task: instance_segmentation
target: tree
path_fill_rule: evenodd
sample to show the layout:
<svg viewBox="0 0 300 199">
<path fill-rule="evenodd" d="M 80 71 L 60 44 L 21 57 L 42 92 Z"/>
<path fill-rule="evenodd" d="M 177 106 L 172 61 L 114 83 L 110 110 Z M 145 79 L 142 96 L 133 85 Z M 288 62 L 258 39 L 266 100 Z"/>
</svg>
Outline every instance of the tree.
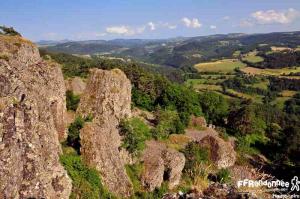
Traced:
<svg viewBox="0 0 300 199">
<path fill-rule="evenodd" d="M 150 130 L 149 128 L 141 119 L 137 118 L 132 118 L 130 119 L 121 121 L 120 126 L 121 135 L 123 136 L 123 142 L 122 147 L 123 147 L 132 154 L 136 156 L 138 156 L 140 153 L 145 147 L 145 141 L 151 137 Z"/>
<path fill-rule="evenodd" d="M 0 26 L 0 34 L 2 34 L 12 36 L 21 36 L 21 34 L 16 31 L 15 31 L 13 27 Z"/>
<path fill-rule="evenodd" d="M 157 112 L 156 110 L 157 125 L 153 132 L 154 137 L 158 139 L 165 139 L 169 137 L 169 135 L 173 134 L 177 134 L 185 132 L 184 131 L 184 125 L 183 125 L 177 112 L 176 111 L 166 110 L 158 110 Z"/>
<path fill-rule="evenodd" d="M 199 96 L 200 100 L 200 105 L 201 103 L 202 110 L 206 118 L 209 122 L 216 123 L 223 123 L 224 120 L 228 114 L 229 105 L 225 98 L 222 96 L 216 93 L 210 92 L 206 92 Z"/>
</svg>

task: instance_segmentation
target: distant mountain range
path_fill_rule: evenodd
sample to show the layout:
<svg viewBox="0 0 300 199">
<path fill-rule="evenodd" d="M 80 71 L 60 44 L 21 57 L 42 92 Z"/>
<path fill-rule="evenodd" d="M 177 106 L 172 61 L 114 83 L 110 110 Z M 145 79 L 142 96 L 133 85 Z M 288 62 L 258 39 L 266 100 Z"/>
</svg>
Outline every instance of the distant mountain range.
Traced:
<svg viewBox="0 0 300 199">
<path fill-rule="evenodd" d="M 241 33 L 221 34 L 207 36 L 189 37 L 182 37 L 167 39 L 130 39 L 100 40 L 74 41 L 62 40 L 64 41 L 41 41 L 36 43 L 50 52 L 62 52 L 71 54 L 92 55 L 97 55 L 112 56 L 126 58 L 132 58 L 141 61 L 155 64 L 166 65 L 178 68 L 190 66 L 196 63 L 222 57 L 232 57 L 233 53 L 237 51 L 245 52 L 249 52 L 257 48 L 275 46 L 279 46 L 296 47 L 300 45 L 300 32 L 285 32 L 258 34 L 245 34 Z"/>
</svg>

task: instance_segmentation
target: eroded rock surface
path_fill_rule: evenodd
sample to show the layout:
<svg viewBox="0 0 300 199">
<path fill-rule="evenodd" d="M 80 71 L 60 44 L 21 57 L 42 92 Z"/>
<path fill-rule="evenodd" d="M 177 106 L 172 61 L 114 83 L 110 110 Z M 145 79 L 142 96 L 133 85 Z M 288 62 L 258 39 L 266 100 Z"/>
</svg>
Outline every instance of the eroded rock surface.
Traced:
<svg viewBox="0 0 300 199">
<path fill-rule="evenodd" d="M 234 165 L 234 164 L 236 160 L 236 153 L 230 141 L 225 141 L 221 138 L 219 137 L 218 132 L 211 128 L 207 128 L 207 129 L 203 131 L 193 130 L 188 130 L 186 131 L 186 135 L 191 138 L 192 141 L 199 143 L 199 145 L 208 148 L 210 151 L 211 156 L 212 160 L 216 165 L 219 168 L 226 168 Z"/>
<path fill-rule="evenodd" d="M 1 55 L 0 64 L 0 180 L 0 198 L 47 198 L 51 199 L 60 198 L 69 198 L 71 190 L 71 182 L 66 172 L 59 162 L 59 155 L 61 152 L 59 138 L 63 139 L 65 135 L 65 130 L 63 121 L 65 109 L 65 90 L 63 76 L 59 66 L 44 61 L 40 58 L 38 50 L 32 43 L 20 37 L 6 36 L 0 36 L 0 51 Z"/>
<path fill-rule="evenodd" d="M 65 81 L 66 89 L 66 90 L 70 90 L 74 92 L 73 93 L 77 95 L 81 95 L 84 91 L 86 87 L 86 83 L 79 77 L 73 77 L 75 78 L 71 78 Z"/>
<path fill-rule="evenodd" d="M 181 177 L 182 171 L 184 167 L 185 163 L 185 158 L 183 154 L 173 149 L 168 148 L 165 144 L 153 140 L 151 141 L 147 141 L 147 146 L 144 152 L 142 159 L 144 163 L 144 170 L 142 176 L 142 183 L 145 188 L 150 191 L 153 191 L 156 187 L 160 187 L 164 180 L 168 181 L 168 185 L 170 189 L 172 189 L 179 184 Z"/>
<path fill-rule="evenodd" d="M 121 197 L 127 197 L 131 195 L 132 191 L 132 185 L 127 175 L 124 167 L 125 163 L 120 152 L 121 140 L 121 136 L 119 135 L 118 126 L 121 119 L 131 116 L 131 85 L 125 74 L 121 70 L 117 69 L 109 71 L 97 69 L 91 70 L 91 75 L 88 81 L 86 89 L 81 98 L 77 113 L 86 116 L 92 116 L 94 122 L 87 123 L 81 131 L 80 135 L 81 139 L 81 152 L 84 159 L 87 164 L 96 168 L 100 173 L 104 183 L 110 191 Z"/>
<path fill-rule="evenodd" d="M 218 168 L 226 168 L 234 165 L 234 164 L 236 160 L 236 153 L 233 148 L 230 142 L 226 142 L 222 139 L 218 137 L 208 135 L 199 141 L 199 144 L 204 147 L 206 147 L 210 150 L 210 154 L 211 158 Z"/>
</svg>

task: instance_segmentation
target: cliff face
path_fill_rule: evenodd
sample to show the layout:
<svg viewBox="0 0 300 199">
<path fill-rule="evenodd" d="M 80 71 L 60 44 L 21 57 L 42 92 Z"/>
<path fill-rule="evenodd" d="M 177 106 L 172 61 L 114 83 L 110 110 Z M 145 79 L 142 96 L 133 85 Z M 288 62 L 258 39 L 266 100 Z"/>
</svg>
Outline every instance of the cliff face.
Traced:
<svg viewBox="0 0 300 199">
<path fill-rule="evenodd" d="M 130 82 L 121 70 L 116 69 L 109 71 L 95 69 L 91 71 L 91 75 L 87 83 L 87 86 L 81 98 L 77 113 L 84 116 L 92 116 L 94 122 L 86 123 L 80 133 L 81 143 L 81 153 L 86 163 L 91 166 L 96 168 L 99 172 L 102 178 L 104 183 L 110 191 L 121 197 L 127 197 L 131 195 L 132 191 L 132 185 L 126 173 L 124 165 L 125 163 L 120 150 L 121 142 L 121 138 L 119 134 L 118 127 L 120 120 L 131 115 L 131 86 Z"/>
<path fill-rule="evenodd" d="M 59 140 L 65 137 L 64 115 L 65 111 L 65 91 L 64 82 L 61 70 L 57 65 L 45 62 L 40 58 L 38 50 L 32 43 L 19 37 L 5 36 L 0 36 L 0 180 L 0 198 L 68 198 L 71 191 L 71 182 L 66 172 L 59 163 L 59 155 L 61 151 Z"/>
</svg>

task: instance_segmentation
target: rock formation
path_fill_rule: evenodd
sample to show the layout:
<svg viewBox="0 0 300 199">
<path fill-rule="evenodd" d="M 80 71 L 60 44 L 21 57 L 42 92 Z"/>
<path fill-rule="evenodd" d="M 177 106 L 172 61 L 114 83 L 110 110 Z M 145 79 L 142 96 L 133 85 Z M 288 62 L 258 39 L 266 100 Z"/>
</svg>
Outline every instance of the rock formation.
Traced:
<svg viewBox="0 0 300 199">
<path fill-rule="evenodd" d="M 63 76 L 59 66 L 55 64 L 46 62 L 41 59 L 37 48 L 34 44 L 20 37 L 14 36 L 0 36 L 0 180 L 0 198 L 47 198 L 51 199 L 59 198 L 68 199 L 71 191 L 71 182 L 66 172 L 59 162 L 59 155 L 61 151 L 59 140 L 65 138 L 65 129 L 63 121 L 65 110 L 65 90 Z"/>
<path fill-rule="evenodd" d="M 65 81 L 66 89 L 67 90 L 72 90 L 74 94 L 79 95 L 81 95 L 84 91 L 86 87 L 86 83 L 79 77 L 73 77 L 75 78 L 71 78 Z"/>
<path fill-rule="evenodd" d="M 209 135 L 200 140 L 199 145 L 206 147 L 210 150 L 210 155 L 212 160 L 219 169 L 222 168 L 226 168 L 234 165 L 234 164 L 236 160 L 236 153 L 233 148 L 230 142 L 226 142 L 222 139 L 218 137 Z"/>
<path fill-rule="evenodd" d="M 88 81 L 86 89 L 81 98 L 77 113 L 83 116 L 92 116 L 94 122 L 86 123 L 80 134 L 81 142 L 81 153 L 86 163 L 91 166 L 96 168 L 99 172 L 104 183 L 108 188 L 112 192 L 119 196 L 126 197 L 130 196 L 132 192 L 132 185 L 126 173 L 124 165 L 125 163 L 120 153 L 121 137 L 119 134 L 118 127 L 120 120 L 131 115 L 131 83 L 120 69 L 115 69 L 110 71 L 95 69 L 91 71 L 91 75 Z"/>
<path fill-rule="evenodd" d="M 193 130 L 188 130 L 186 131 L 186 135 L 191 138 L 192 141 L 196 142 L 201 146 L 208 148 L 210 151 L 211 158 L 218 168 L 226 168 L 231 166 L 235 164 L 236 158 L 236 153 L 230 141 L 225 141 L 221 138 L 219 137 L 218 132 L 211 128 L 207 128 L 207 129 L 203 131 Z"/>
<path fill-rule="evenodd" d="M 147 190 L 152 191 L 157 187 L 160 187 L 164 180 L 168 181 L 168 185 L 170 189 L 172 189 L 179 184 L 181 176 L 185 163 L 185 158 L 183 154 L 173 149 L 168 148 L 165 144 L 153 140 L 146 142 L 147 146 L 145 150 L 142 158 L 144 163 L 144 170 L 142 176 L 142 183 Z"/>
</svg>

